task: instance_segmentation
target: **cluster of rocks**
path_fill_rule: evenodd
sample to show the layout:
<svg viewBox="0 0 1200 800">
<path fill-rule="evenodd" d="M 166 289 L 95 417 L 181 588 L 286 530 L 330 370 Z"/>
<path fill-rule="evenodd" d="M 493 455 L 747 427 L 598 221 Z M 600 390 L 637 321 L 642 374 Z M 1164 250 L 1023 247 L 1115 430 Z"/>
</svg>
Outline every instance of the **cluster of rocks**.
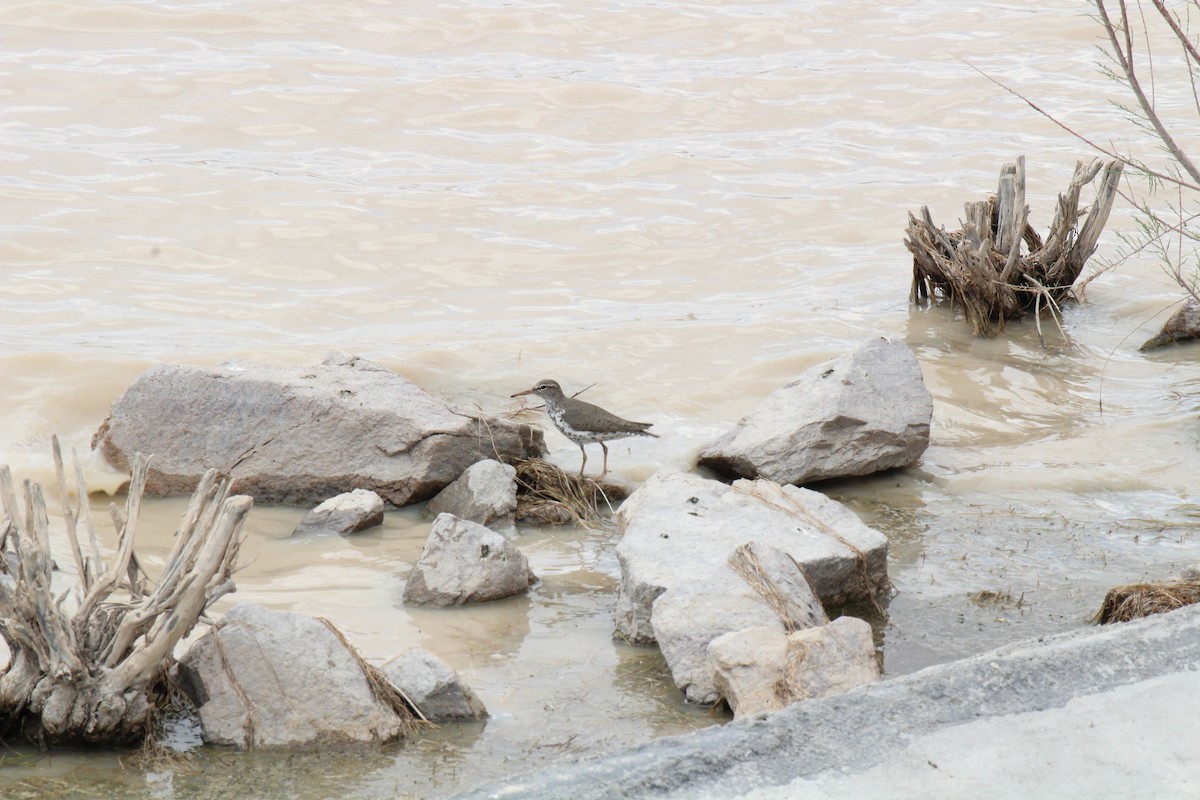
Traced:
<svg viewBox="0 0 1200 800">
<path fill-rule="evenodd" d="M 407 581 L 404 592 L 404 602 L 418 605 L 449 606 L 491 601 L 523 593 L 537 581 L 525 557 L 507 537 L 515 536 L 516 487 L 514 467 L 488 458 L 471 465 L 458 478 L 430 501 L 428 511 L 436 516 L 422 552 Z M 292 535 L 331 533 L 346 535 L 369 529 L 383 522 L 384 501 L 376 492 L 357 488 L 324 501 L 307 513 Z"/>
<path fill-rule="evenodd" d="M 904 467 L 916 462 L 928 444 L 932 404 L 914 355 L 902 344 L 880 340 L 808 371 L 771 395 L 726 434 L 704 448 L 698 462 L 733 483 L 689 473 L 659 472 L 638 488 L 618 510 L 620 579 L 614 618 L 616 635 L 634 643 L 659 645 L 678 686 L 692 703 L 727 701 L 737 715 L 765 711 L 876 679 L 879 671 L 869 623 L 846 615 L 831 621 L 825 609 L 874 598 L 887 588 L 887 539 L 829 497 L 796 484 Z M 216 465 L 235 477 L 235 490 L 268 501 L 318 503 L 294 533 L 351 534 L 380 524 L 384 508 L 430 499 L 431 533 L 404 586 L 405 603 L 451 607 L 523 594 L 538 580 L 515 543 L 516 470 L 504 462 L 543 454 L 542 432 L 534 428 L 449 407 L 395 374 L 363 359 L 335 355 L 312 369 L 234 365 L 213 368 L 159 367 L 144 373 L 115 405 L 94 443 L 119 468 L 137 451 L 156 453 L 146 490 L 160 494 L 189 491 L 204 469 Z M 206 740 L 245 746 L 392 738 L 403 728 L 402 715 L 377 687 L 382 679 L 429 719 L 478 719 L 487 713 L 479 699 L 434 655 L 414 649 L 387 665 L 380 679 L 326 622 L 240 605 L 187 653 L 182 670 L 198 701 Z M 307 655 L 319 659 L 321 680 Z"/>
<path fill-rule="evenodd" d="M 299 746 L 360 741 L 386 741 L 402 736 L 413 718 L 441 723 L 487 719 L 487 707 L 454 670 L 431 652 L 415 646 L 373 671 L 326 620 L 239 604 L 190 648 L 180 663 L 181 682 L 197 705 L 205 742 L 242 747 Z M 525 592 L 536 580 L 524 555 L 505 537 L 481 523 L 515 533 L 515 469 L 493 460 L 476 462 L 429 504 L 437 515 L 424 548 L 407 581 L 403 595 L 406 603 L 447 606 L 490 601 Z M 354 534 L 382 523 L 384 500 L 374 491 L 355 489 L 324 501 L 307 514 L 292 535 Z M 378 684 L 384 679 L 404 702 Z"/>
<path fill-rule="evenodd" d="M 197 706 L 205 742 L 246 748 L 251 747 L 307 746 L 388 741 L 402 736 L 417 721 L 459 721 L 487 718 L 487 710 L 475 694 L 445 662 L 423 649 L 413 648 L 385 664 L 381 670 L 368 666 L 330 622 L 294 613 L 244 603 L 233 608 L 186 652 L 179 664 L 180 683 Z"/>
<path fill-rule="evenodd" d="M 872 598 L 887 586 L 887 537 L 863 524 L 851 511 L 817 492 L 764 480 L 739 480 L 731 485 L 692 474 L 656 474 L 635 492 L 617 512 L 622 537 L 616 549 L 622 572 L 615 615 L 617 633 L 634 644 L 658 643 L 676 683 L 690 702 L 712 704 L 724 696 L 736 713 L 752 713 L 825 692 L 821 687 L 841 687 L 844 681 L 829 672 L 875 677 L 879 674 L 869 623 L 854 618 L 831 626 L 824 607 Z M 775 634 L 789 655 L 780 659 L 777 647 L 759 649 L 756 645 Z"/>
</svg>

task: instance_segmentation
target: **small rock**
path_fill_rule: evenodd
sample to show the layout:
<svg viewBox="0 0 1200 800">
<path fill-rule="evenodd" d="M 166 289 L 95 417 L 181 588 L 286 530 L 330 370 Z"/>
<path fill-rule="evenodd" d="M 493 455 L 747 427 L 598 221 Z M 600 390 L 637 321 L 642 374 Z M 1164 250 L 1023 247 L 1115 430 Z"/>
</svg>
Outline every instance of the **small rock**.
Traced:
<svg viewBox="0 0 1200 800">
<path fill-rule="evenodd" d="M 794 701 L 784 679 L 788 649 L 788 634 L 778 626 L 765 627 L 761 626 L 732 631 L 712 640 L 707 649 L 708 665 L 716 690 L 726 701 L 736 717 L 782 708 Z"/>
<path fill-rule="evenodd" d="M 785 635 L 775 628 L 760 627 L 731 632 L 712 641 L 708 653 L 714 684 L 738 717 L 779 709 L 800 700 L 837 694 L 878 679 L 879 671 L 870 624 L 854 617 L 841 617 L 828 624 Z"/>
<path fill-rule="evenodd" d="M 699 464 L 723 474 L 751 478 L 764 478 L 784 484 L 802 484 L 825 479 L 865 475 L 882 470 L 905 467 L 917 462 L 929 443 L 933 400 L 923 381 L 920 366 L 911 350 L 904 343 L 878 340 L 848 354 L 805 371 L 795 381 L 775 391 L 726 434 L 708 445 L 700 454 Z"/>
<path fill-rule="evenodd" d="M 404 601 L 411 604 L 445 606 L 491 601 L 524 593 L 536 580 L 524 555 L 504 537 L 477 523 L 461 520 L 450 514 L 442 513 L 435 520 L 422 553 L 407 581 L 404 592 Z"/>
<path fill-rule="evenodd" d="M 654 638 L 661 650 L 677 687 L 683 691 L 688 702 L 709 705 L 721 698 L 707 663 L 707 653 L 710 642 L 730 632 L 750 627 L 767 626 L 777 628 L 781 635 L 785 633 L 784 627 L 772 610 L 727 567 L 707 576 L 705 580 L 678 586 L 661 594 L 653 604 L 652 627 Z"/>
<path fill-rule="evenodd" d="M 713 704 L 720 698 L 708 660 L 709 643 L 725 634 L 747 628 L 766 627 L 780 632 L 826 624 L 828 618 L 799 566 L 783 551 L 760 542 L 754 542 L 736 549 L 726 564 L 707 577 L 696 575 L 695 580 L 678 585 L 660 595 L 654 603 L 651 620 L 655 638 L 672 673 L 672 677 L 690 703 Z"/>
<path fill-rule="evenodd" d="M 431 721 L 457 721 L 485 719 L 489 717 L 486 707 L 474 692 L 448 664 L 430 652 L 418 647 L 414 647 L 383 665 L 382 670 L 396 687 Z"/>
<path fill-rule="evenodd" d="M 356 489 L 351 492 L 340 494 L 323 502 L 308 513 L 291 535 L 330 532 L 344 535 L 359 532 L 382 524 L 384 513 L 384 501 L 374 491 Z"/>
<path fill-rule="evenodd" d="M 877 680 L 880 673 L 870 623 L 855 617 L 843 616 L 824 626 L 794 632 L 788 636 L 788 668 L 787 677 L 797 699 L 820 697 L 845 692 L 857 686 Z"/>
<path fill-rule="evenodd" d="M 474 463 L 456 480 L 429 502 L 428 509 L 431 514 L 450 513 L 459 518 L 481 524 L 507 536 L 515 534 L 515 515 L 517 504 L 516 470 L 513 466 L 491 459 Z"/>
<path fill-rule="evenodd" d="M 392 709 L 378 700 L 358 658 L 326 624 L 310 617 L 242 603 L 228 612 L 220 622 L 191 646 L 180 662 L 181 677 L 199 710 L 204 742 L 244 748 L 389 741 L 402 735 L 406 724 Z"/>
<path fill-rule="evenodd" d="M 1139 350 L 1144 352 L 1173 344 L 1200 339 L 1200 304 L 1194 300 L 1190 300 L 1168 319 L 1161 331 L 1142 345 Z"/>
</svg>

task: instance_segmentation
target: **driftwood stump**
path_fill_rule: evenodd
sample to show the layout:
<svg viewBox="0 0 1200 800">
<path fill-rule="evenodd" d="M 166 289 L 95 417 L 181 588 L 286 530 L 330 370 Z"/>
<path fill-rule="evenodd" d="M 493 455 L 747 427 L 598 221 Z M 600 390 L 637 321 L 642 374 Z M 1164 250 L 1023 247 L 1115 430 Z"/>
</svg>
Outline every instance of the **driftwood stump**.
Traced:
<svg viewBox="0 0 1200 800">
<path fill-rule="evenodd" d="M 253 502 L 246 496 L 228 496 L 229 482 L 210 470 L 193 494 L 163 571 L 151 586 L 132 549 L 149 458 L 137 455 L 124 513 L 114 504 L 109 507 L 118 536 L 118 548 L 110 565 L 102 561 L 81 470 L 76 462 L 77 508 L 71 509 L 57 437 L 53 446 L 64 519 L 78 582 L 54 595 L 48 517 L 41 485 L 25 481 L 20 505 L 8 466 L 0 466 L 0 496 L 4 516 L 0 518 L 0 630 L 11 652 L 10 666 L 0 677 L 0 741 L 38 744 L 135 743 L 146 739 L 156 714 L 167 703 L 164 677 L 175 647 L 213 601 L 234 589 L 231 577 L 240 544 L 239 533 Z M 87 530 L 91 556 L 84 556 L 77 530 L 81 522 Z"/>
<path fill-rule="evenodd" d="M 1032 310 L 1039 315 L 1044 306 L 1053 312 L 1068 294 L 1093 251 L 1115 201 L 1122 165 L 1117 161 L 1078 162 L 1068 189 L 1059 195 L 1057 212 L 1044 241 L 1028 222 L 1029 209 L 1025 202 L 1025 166 L 1023 157 L 1002 167 L 997 194 L 965 205 L 966 220 L 959 231 L 949 232 L 934 225 L 928 207 L 922 207 L 920 219 L 910 212 L 905 245 L 914 257 L 911 301 L 923 306 L 932 299 L 960 307 L 977 335 L 992 336 L 1000 332 L 1007 320 L 1019 319 Z M 1103 172 L 1091 210 L 1079 207 L 1081 190 Z M 1078 224 L 1086 210 L 1086 220 Z"/>
</svg>

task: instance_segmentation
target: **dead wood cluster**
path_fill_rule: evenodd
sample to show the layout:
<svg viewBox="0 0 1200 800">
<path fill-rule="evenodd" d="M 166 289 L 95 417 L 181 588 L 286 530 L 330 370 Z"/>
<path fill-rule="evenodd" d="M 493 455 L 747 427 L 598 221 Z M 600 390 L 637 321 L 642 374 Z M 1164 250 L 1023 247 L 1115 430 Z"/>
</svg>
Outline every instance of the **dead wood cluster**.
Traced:
<svg viewBox="0 0 1200 800">
<path fill-rule="evenodd" d="M 71 506 L 57 438 L 53 443 L 61 504 L 75 574 L 73 582 L 56 569 L 50 550 L 49 518 L 41 485 L 26 480 L 20 502 L 8 466 L 0 466 L 0 632 L 12 653 L 9 665 L 0 677 L 0 741 L 38 744 L 135 743 L 145 740 L 156 714 L 169 703 L 163 680 L 176 645 L 188 634 L 209 605 L 234 588 L 231 579 L 240 543 L 239 533 L 253 502 L 249 497 L 228 495 L 229 482 L 211 469 L 199 483 L 181 523 L 165 567 L 154 582 L 142 569 L 133 548 L 149 458 L 136 456 L 125 508 L 109 505 L 119 544 L 108 562 L 102 555 L 81 469 L 75 464 L 76 507 Z M 80 526 L 86 531 L 86 542 L 80 543 Z"/>
<path fill-rule="evenodd" d="M 993 336 L 1002 331 L 1006 321 L 1019 319 L 1032 310 L 1039 321 L 1042 308 L 1055 313 L 1060 302 L 1067 297 L 1095 248 L 1116 196 L 1122 165 L 1116 161 L 1078 162 L 1068 189 L 1058 197 L 1058 208 L 1045 240 L 1028 221 L 1029 209 L 1025 202 L 1025 168 L 1023 157 L 1002 167 L 997 194 L 965 205 L 965 220 L 959 230 L 951 232 L 935 225 L 928 208 L 923 206 L 919 218 L 910 212 L 905 245 L 914 258 L 911 301 L 919 305 L 942 301 L 962 310 L 976 335 Z M 1091 208 L 1080 207 L 1080 192 L 1100 174 L 1101 178 Z"/>
</svg>

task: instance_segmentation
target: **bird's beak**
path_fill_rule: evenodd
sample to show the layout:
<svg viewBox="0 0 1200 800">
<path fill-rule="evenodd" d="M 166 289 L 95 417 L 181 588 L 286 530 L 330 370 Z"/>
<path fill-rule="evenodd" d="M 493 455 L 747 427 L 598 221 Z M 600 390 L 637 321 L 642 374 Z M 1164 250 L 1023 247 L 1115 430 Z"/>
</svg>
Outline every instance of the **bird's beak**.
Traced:
<svg viewBox="0 0 1200 800">
<path fill-rule="evenodd" d="M 529 395 L 534 392 L 533 388 L 528 390 L 516 393 L 509 397 L 514 398 L 521 396 Z"/>
</svg>

